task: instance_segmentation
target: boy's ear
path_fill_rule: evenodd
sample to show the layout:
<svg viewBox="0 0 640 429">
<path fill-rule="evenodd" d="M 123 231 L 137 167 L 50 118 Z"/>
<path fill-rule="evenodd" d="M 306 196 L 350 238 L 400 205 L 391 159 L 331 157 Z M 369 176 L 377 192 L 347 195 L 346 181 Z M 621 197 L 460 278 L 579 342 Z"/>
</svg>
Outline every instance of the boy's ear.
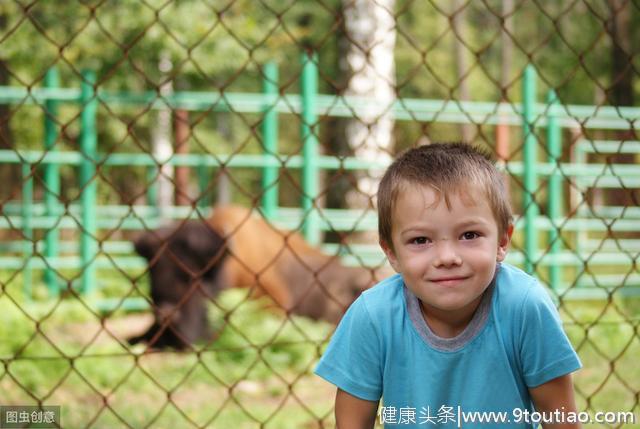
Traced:
<svg viewBox="0 0 640 429">
<path fill-rule="evenodd" d="M 505 259 L 509 245 L 510 243 L 514 228 L 513 224 L 509 224 L 508 228 L 499 240 L 498 244 L 497 257 L 497 262 L 501 262 Z"/>
<path fill-rule="evenodd" d="M 379 244 L 384 252 L 390 264 L 395 271 L 399 273 L 398 264 L 397 258 L 394 251 L 390 245 L 384 240 L 380 239 Z"/>
</svg>

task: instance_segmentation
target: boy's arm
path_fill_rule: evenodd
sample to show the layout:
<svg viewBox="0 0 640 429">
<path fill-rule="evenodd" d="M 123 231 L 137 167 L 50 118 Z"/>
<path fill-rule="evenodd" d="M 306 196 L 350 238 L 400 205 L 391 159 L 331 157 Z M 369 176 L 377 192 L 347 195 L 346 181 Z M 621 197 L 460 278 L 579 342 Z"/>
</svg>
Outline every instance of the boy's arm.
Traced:
<svg viewBox="0 0 640 429">
<path fill-rule="evenodd" d="M 543 413 L 547 416 L 554 416 L 552 423 L 542 423 L 543 429 L 581 429 L 580 423 L 562 423 L 567 417 L 568 413 L 576 413 L 576 409 L 572 379 L 570 373 L 551 380 L 539 386 L 529 389 L 536 411 Z"/>
<path fill-rule="evenodd" d="M 335 409 L 336 425 L 338 429 L 370 429 L 374 427 L 378 406 L 378 402 L 369 401 L 358 398 L 340 389 L 337 389 L 335 404 Z"/>
</svg>

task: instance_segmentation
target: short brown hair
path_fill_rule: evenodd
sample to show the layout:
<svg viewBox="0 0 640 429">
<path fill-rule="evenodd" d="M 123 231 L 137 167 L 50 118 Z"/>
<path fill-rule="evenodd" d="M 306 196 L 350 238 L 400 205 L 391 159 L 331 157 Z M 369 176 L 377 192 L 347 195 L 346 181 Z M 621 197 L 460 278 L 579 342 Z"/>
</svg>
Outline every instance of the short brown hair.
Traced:
<svg viewBox="0 0 640 429">
<path fill-rule="evenodd" d="M 503 178 L 496 168 L 490 155 L 479 148 L 463 143 L 433 143 L 404 151 L 392 164 L 385 173 L 380 183 L 377 196 L 378 210 L 378 227 L 380 239 L 392 248 L 392 223 L 393 208 L 399 192 L 403 185 L 409 184 L 432 187 L 449 206 L 449 193 L 462 191 L 466 185 L 475 184 L 485 190 L 489 203 L 497 222 L 500 235 L 504 234 L 512 222 L 512 213 Z"/>
</svg>

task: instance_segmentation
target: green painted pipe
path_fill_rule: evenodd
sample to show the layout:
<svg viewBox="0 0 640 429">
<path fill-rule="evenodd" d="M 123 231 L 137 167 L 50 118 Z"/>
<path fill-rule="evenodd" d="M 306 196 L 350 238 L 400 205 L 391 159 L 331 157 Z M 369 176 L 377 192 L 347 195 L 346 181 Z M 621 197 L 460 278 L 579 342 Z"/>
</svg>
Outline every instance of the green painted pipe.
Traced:
<svg viewBox="0 0 640 429">
<path fill-rule="evenodd" d="M 208 155 L 198 155 L 200 160 L 197 165 L 196 171 L 198 182 L 198 186 L 200 191 L 200 195 L 197 201 L 197 207 L 202 208 L 208 208 L 211 202 L 210 195 L 211 189 L 209 189 L 210 179 L 210 173 L 212 170 L 208 168 L 207 159 L 216 158 Z"/>
<path fill-rule="evenodd" d="M 590 207 L 582 200 L 586 197 L 580 191 L 579 195 L 580 201 L 572 202 L 572 205 L 577 204 L 575 208 L 575 215 L 579 220 L 578 227 L 575 232 L 573 243 L 576 253 L 583 255 L 588 249 L 588 243 L 591 230 L 584 221 L 585 218 L 590 216 Z M 573 157 L 573 161 L 576 166 L 581 167 L 587 166 L 588 156 L 586 149 L 587 145 L 577 144 L 574 150 Z M 572 186 L 576 186 L 580 190 L 585 190 L 589 185 L 577 179 Z M 584 276 L 579 276 L 575 282 L 575 286 L 579 288 L 584 286 Z M 597 181 L 599 187 L 602 187 L 602 180 Z M 623 175 L 617 170 L 615 170 L 617 174 Z"/>
<path fill-rule="evenodd" d="M 262 138 L 264 153 L 266 157 L 273 157 L 275 160 L 278 153 L 278 115 L 275 109 L 275 105 L 279 91 L 278 82 L 278 70 L 275 63 L 270 62 L 265 65 L 264 69 L 263 92 L 267 99 L 271 98 L 270 102 L 265 103 L 262 125 Z M 262 174 L 262 209 L 264 216 L 268 219 L 275 219 L 277 215 L 278 199 L 278 166 L 264 166 Z"/>
<path fill-rule="evenodd" d="M 515 103 L 504 103 L 403 98 L 396 101 L 389 112 L 398 121 L 409 121 L 451 123 L 466 123 L 473 122 L 488 125 L 502 124 L 517 125 L 521 123 L 522 105 Z M 195 111 L 263 113 L 265 102 L 269 102 L 261 93 L 208 92 L 193 92 L 187 91 L 177 92 L 158 98 L 156 90 L 138 93 L 106 91 L 98 91 L 99 102 L 115 106 L 145 105 L 152 109 L 181 109 Z M 591 105 L 564 105 L 562 110 L 557 114 L 562 127 L 579 127 L 595 129 L 613 129 L 628 130 L 630 124 L 640 117 L 640 107 L 626 107 Z M 43 104 L 47 99 L 65 102 L 80 102 L 80 93 L 78 89 L 59 88 L 55 89 L 0 86 L 0 103 L 25 105 L 34 104 Z M 350 97 L 318 94 L 315 114 L 336 117 L 352 118 L 354 109 L 367 108 L 371 103 L 370 99 L 359 97 Z M 299 95 L 282 95 L 274 107 L 278 113 L 299 114 L 302 109 L 302 101 Z M 537 111 L 542 111 L 547 107 L 541 103 L 535 105 Z M 538 125 L 545 126 L 545 118 L 539 118 Z"/>
<path fill-rule="evenodd" d="M 301 131 L 303 146 L 302 185 L 303 189 L 302 208 L 306 216 L 303 225 L 303 233 L 308 242 L 315 245 L 320 243 L 320 230 L 317 210 L 313 206 L 318 194 L 318 179 L 319 169 L 317 163 L 319 153 L 318 145 L 316 103 L 318 88 L 317 54 L 304 53 L 302 59 L 302 77 L 301 81 L 302 109 L 302 122 Z"/>
<path fill-rule="evenodd" d="M 524 170 L 523 173 L 524 191 L 523 202 L 523 209 L 525 220 L 524 243 L 526 257 L 525 264 L 525 269 L 528 273 L 533 274 L 535 270 L 534 261 L 537 257 L 538 247 L 535 223 L 539 210 L 534 195 L 538 187 L 537 178 L 537 142 L 534 133 L 536 86 L 536 74 L 533 66 L 529 64 L 524 71 L 522 91 L 523 103 L 523 119 L 522 123 L 524 144 L 523 157 Z"/>
<path fill-rule="evenodd" d="M 94 260 L 97 255 L 96 217 L 97 195 L 97 178 L 96 173 L 97 147 L 96 117 L 98 100 L 95 95 L 94 87 L 96 80 L 95 74 L 91 71 L 82 71 L 81 102 L 82 108 L 80 118 L 81 122 L 80 147 L 83 158 L 80 169 L 81 204 L 82 208 L 81 225 L 81 236 L 80 249 L 82 265 L 81 292 L 87 294 L 92 292 L 96 282 L 96 274 Z"/>
<path fill-rule="evenodd" d="M 54 163 L 46 163 L 44 166 L 44 179 L 45 185 L 44 196 L 44 200 L 47 216 L 53 217 L 57 217 L 61 215 L 59 200 L 61 190 L 60 181 L 59 165 Z M 45 135 L 45 151 L 49 153 L 57 153 L 56 142 L 58 135 L 57 123 L 58 109 L 58 101 L 48 98 L 45 102 L 45 117 L 44 121 Z M 59 232 L 57 226 L 53 226 L 45 232 L 45 257 L 48 259 L 57 258 L 59 251 Z M 45 270 L 44 279 L 50 296 L 56 296 L 59 292 L 58 277 L 55 270 L 50 267 Z M 45 74 L 44 84 L 47 89 L 56 89 L 59 85 L 59 75 L 56 68 L 52 68 Z"/>
<path fill-rule="evenodd" d="M 263 154 L 217 154 L 216 157 L 199 154 L 180 154 L 172 157 L 166 164 L 177 166 L 192 166 L 219 167 L 223 161 L 226 168 L 263 168 L 267 166 L 295 169 L 302 169 L 304 162 L 303 157 L 295 155 L 289 156 L 281 162 Z M 561 163 L 559 168 L 568 176 L 575 176 L 576 180 L 598 182 L 598 186 L 608 187 L 611 180 L 611 187 L 629 184 L 627 187 L 640 187 L 640 169 L 634 164 L 609 164 L 603 169 L 603 164 Z M 51 153 L 35 150 L 11 150 L 0 150 L 0 163 L 22 164 L 25 160 L 30 163 L 52 164 L 78 166 L 84 161 L 81 152 L 63 151 Z M 319 169 L 334 170 L 384 169 L 389 165 L 385 162 L 370 162 L 351 157 L 339 158 L 328 156 L 317 156 L 317 165 Z M 142 153 L 111 153 L 108 157 L 98 156 L 98 163 L 112 167 L 151 166 L 156 164 L 151 154 Z M 541 162 L 537 166 L 537 175 L 550 176 L 559 166 L 555 163 Z M 508 173 L 515 176 L 523 176 L 525 168 L 521 161 L 508 161 Z"/>
<path fill-rule="evenodd" d="M 32 285 L 33 277 L 32 273 L 33 269 L 32 265 L 33 255 L 33 228 L 32 223 L 33 209 L 33 178 L 31 170 L 31 165 L 27 163 L 23 163 L 21 168 L 22 172 L 22 214 L 23 222 L 22 226 L 23 240 L 23 262 L 22 266 L 23 280 L 23 291 L 27 300 L 32 299 Z"/>
<path fill-rule="evenodd" d="M 146 199 L 147 205 L 158 207 L 158 174 L 159 170 L 155 162 L 150 155 L 151 160 L 153 161 L 150 166 L 146 170 Z"/>
<path fill-rule="evenodd" d="M 548 109 L 547 110 L 547 142 L 548 162 L 559 167 L 562 154 L 561 147 L 561 129 L 558 124 L 557 118 L 558 100 L 555 93 L 552 89 L 547 96 Z M 553 225 L 559 225 L 559 221 L 562 215 L 562 178 L 559 169 L 555 169 L 548 177 L 548 217 Z M 556 261 L 555 257 L 559 252 L 561 248 L 560 232 L 555 228 L 551 228 L 548 233 L 549 243 L 549 252 L 552 257 L 552 261 Z M 553 262 L 549 267 L 549 281 L 551 288 L 557 291 L 561 281 L 561 267 L 557 262 Z"/>
</svg>

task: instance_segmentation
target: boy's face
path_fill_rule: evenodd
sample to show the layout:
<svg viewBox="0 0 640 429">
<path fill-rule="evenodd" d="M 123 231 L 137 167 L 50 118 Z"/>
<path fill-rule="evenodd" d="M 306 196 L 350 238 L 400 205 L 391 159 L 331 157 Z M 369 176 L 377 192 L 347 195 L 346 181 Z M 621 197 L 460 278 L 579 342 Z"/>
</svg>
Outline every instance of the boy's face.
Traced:
<svg viewBox="0 0 640 429">
<path fill-rule="evenodd" d="M 463 313 L 477 306 L 483 293 L 494 277 L 497 262 L 504 260 L 512 229 L 500 236 L 496 220 L 482 190 L 472 187 L 449 195 L 450 209 L 431 187 L 406 184 L 399 194 L 394 207 L 392 222 L 392 248 L 387 242 L 381 244 L 393 268 L 402 275 L 406 285 L 421 301 L 426 311 L 430 310 Z"/>
</svg>

